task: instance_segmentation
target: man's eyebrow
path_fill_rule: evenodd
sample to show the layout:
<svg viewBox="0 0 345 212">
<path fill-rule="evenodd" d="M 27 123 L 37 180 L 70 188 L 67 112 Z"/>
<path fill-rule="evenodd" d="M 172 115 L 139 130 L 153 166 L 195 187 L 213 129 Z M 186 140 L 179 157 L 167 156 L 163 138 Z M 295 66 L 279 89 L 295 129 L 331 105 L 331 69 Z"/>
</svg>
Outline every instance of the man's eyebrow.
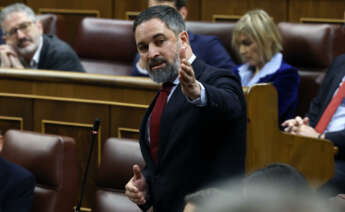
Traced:
<svg viewBox="0 0 345 212">
<path fill-rule="evenodd" d="M 159 34 L 155 34 L 153 37 L 153 39 L 154 39 L 161 36 L 165 37 L 166 36 L 162 33 L 157 33 Z"/>
<path fill-rule="evenodd" d="M 165 34 L 161 33 L 158 33 L 156 34 L 151 38 L 155 39 L 161 36 L 165 37 Z M 142 41 L 138 43 L 137 42 L 137 46 L 141 45 L 145 45 L 147 44 L 143 41 Z"/>
</svg>

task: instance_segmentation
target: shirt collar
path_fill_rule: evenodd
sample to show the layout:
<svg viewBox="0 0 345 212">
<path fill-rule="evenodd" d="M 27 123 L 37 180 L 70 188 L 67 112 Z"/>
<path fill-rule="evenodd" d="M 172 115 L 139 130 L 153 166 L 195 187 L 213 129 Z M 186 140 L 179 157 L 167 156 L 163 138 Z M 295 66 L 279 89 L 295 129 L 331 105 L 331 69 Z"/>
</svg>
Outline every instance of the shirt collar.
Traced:
<svg viewBox="0 0 345 212">
<path fill-rule="evenodd" d="M 40 36 L 40 41 L 39 46 L 30 62 L 30 67 L 35 68 L 37 68 L 39 61 L 40 56 L 43 44 L 43 38 L 44 37 Z"/>
<path fill-rule="evenodd" d="M 270 61 L 266 63 L 260 71 L 253 77 L 253 71 L 252 71 L 247 63 L 239 67 L 239 74 L 241 78 L 242 85 L 245 86 L 251 86 L 259 82 L 260 79 L 277 71 L 281 65 L 283 59 L 283 55 L 279 52 L 272 57 Z"/>
</svg>

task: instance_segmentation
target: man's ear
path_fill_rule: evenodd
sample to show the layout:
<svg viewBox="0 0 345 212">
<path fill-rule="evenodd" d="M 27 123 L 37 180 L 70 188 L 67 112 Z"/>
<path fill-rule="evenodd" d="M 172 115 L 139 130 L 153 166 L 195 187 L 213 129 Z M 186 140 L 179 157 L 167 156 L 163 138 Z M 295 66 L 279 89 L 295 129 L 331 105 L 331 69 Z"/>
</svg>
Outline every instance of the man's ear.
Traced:
<svg viewBox="0 0 345 212">
<path fill-rule="evenodd" d="M 37 20 L 37 23 L 36 23 L 39 30 L 41 34 L 43 34 L 43 30 L 44 32 L 43 27 L 43 26 L 40 20 Z"/>
<path fill-rule="evenodd" d="M 179 36 L 182 42 L 182 44 L 187 43 L 189 44 L 189 36 L 187 32 L 185 31 L 184 31 L 180 33 Z"/>
<path fill-rule="evenodd" d="M 184 6 L 179 9 L 179 13 L 180 13 L 184 20 L 186 20 L 186 19 L 188 15 L 188 9 Z"/>
</svg>

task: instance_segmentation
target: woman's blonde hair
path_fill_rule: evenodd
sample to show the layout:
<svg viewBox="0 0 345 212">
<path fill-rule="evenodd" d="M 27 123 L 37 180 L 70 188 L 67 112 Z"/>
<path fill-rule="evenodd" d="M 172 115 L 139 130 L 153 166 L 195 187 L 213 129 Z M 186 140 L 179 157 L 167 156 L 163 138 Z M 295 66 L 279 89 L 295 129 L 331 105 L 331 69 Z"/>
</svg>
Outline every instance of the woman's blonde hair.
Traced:
<svg viewBox="0 0 345 212">
<path fill-rule="evenodd" d="M 240 41 L 239 40 L 240 35 L 244 35 L 249 37 L 253 41 L 257 44 L 258 52 L 261 62 L 264 64 L 271 60 L 272 56 L 283 49 L 282 46 L 282 40 L 279 32 L 277 27 L 270 16 L 263 10 L 258 9 L 247 12 L 236 24 L 233 30 L 232 41 L 232 45 L 235 50 L 239 52 Z"/>
</svg>

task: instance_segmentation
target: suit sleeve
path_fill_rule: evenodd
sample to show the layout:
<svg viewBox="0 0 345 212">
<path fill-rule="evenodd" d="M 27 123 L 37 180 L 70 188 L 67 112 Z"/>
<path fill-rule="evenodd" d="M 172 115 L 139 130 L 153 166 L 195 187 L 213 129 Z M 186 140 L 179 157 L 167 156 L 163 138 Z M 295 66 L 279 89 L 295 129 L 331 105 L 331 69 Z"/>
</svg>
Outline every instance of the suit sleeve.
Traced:
<svg viewBox="0 0 345 212">
<path fill-rule="evenodd" d="M 246 109 L 244 101 L 244 97 L 241 84 L 238 77 L 235 76 L 232 72 L 222 71 L 216 71 L 216 73 L 208 80 L 203 83 L 206 91 L 207 101 L 207 107 L 203 107 L 213 115 L 218 115 L 229 120 L 236 119 L 246 113 Z"/>
<path fill-rule="evenodd" d="M 33 200 L 35 184 L 35 180 L 33 176 L 33 175 L 30 174 L 19 182 L 16 183 L 11 191 L 7 196 L 5 205 L 2 212 L 27 212 L 31 211 L 32 204 Z"/>
</svg>

